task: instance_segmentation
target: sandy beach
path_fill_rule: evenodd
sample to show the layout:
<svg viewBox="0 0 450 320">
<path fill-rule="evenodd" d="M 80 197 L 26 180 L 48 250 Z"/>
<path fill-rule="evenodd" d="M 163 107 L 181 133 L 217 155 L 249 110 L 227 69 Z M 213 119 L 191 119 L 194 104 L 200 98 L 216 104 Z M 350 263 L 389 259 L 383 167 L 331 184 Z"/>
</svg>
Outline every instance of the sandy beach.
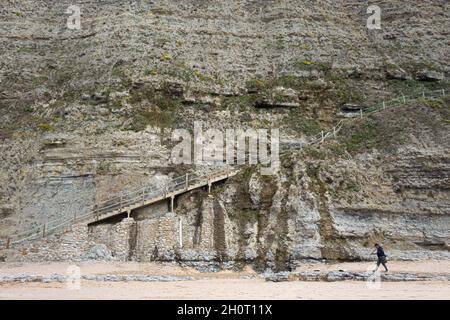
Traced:
<svg viewBox="0 0 450 320">
<path fill-rule="evenodd" d="M 276 283 L 267 281 L 249 267 L 240 272 L 224 271 L 216 273 L 203 273 L 191 268 L 184 268 L 174 264 L 106 262 L 90 263 L 85 262 L 71 264 L 79 266 L 82 275 L 140 275 L 193 277 L 188 281 L 156 282 L 124 281 L 118 282 L 82 280 L 78 290 L 69 287 L 66 283 L 18 282 L 0 283 L 0 299 L 158 299 L 324 299 L 450 299 L 450 283 L 446 281 L 382 282 L 378 288 L 369 285 L 364 281 L 314 282 L 293 281 Z M 57 274 L 66 275 L 70 263 L 1 263 L 0 268 L 0 275 L 48 275 Z M 450 261 L 390 262 L 391 272 L 406 272 L 426 274 L 446 274 L 450 272 Z M 304 264 L 295 271 L 309 271 L 313 270 L 330 271 L 336 270 L 355 271 L 365 271 L 374 265 L 370 262 L 357 263 L 319 264 Z"/>
</svg>

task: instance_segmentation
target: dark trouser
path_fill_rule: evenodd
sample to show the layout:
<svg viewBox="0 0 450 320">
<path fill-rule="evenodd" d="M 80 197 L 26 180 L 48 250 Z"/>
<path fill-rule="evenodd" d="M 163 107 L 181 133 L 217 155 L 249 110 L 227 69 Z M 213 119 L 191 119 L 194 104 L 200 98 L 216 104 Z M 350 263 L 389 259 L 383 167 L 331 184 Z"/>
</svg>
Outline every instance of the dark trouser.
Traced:
<svg viewBox="0 0 450 320">
<path fill-rule="evenodd" d="M 386 257 L 378 257 L 377 264 L 377 270 L 380 265 L 381 263 L 387 272 L 388 270 L 388 269 L 386 265 L 387 260 Z"/>
</svg>

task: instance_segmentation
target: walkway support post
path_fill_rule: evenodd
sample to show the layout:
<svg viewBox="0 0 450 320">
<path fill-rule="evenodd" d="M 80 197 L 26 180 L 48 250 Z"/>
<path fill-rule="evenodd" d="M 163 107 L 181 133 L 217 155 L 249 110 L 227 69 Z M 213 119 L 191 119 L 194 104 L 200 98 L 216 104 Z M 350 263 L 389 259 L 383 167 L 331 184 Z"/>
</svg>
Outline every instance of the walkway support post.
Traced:
<svg viewBox="0 0 450 320">
<path fill-rule="evenodd" d="M 183 245 L 182 230 L 182 220 L 180 216 L 179 221 L 179 245 L 181 249 Z"/>
<path fill-rule="evenodd" d="M 188 189 L 188 183 L 189 175 L 187 172 L 186 175 L 185 188 Z"/>
<path fill-rule="evenodd" d="M 171 212 L 173 213 L 174 211 L 174 200 L 175 196 L 171 196 L 170 203 Z"/>
</svg>

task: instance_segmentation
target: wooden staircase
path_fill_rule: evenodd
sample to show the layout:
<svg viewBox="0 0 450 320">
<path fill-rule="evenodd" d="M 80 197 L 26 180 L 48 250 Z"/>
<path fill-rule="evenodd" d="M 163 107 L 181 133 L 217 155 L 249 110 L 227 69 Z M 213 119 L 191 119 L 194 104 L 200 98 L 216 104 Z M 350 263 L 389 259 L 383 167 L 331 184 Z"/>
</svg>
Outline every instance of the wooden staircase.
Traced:
<svg viewBox="0 0 450 320">
<path fill-rule="evenodd" d="M 127 195 L 126 197 L 122 196 L 119 203 L 95 210 L 93 216 L 90 217 L 85 221 L 89 224 L 107 219 L 125 213 L 129 216 L 132 211 L 166 199 L 171 199 L 171 212 L 174 212 L 173 208 L 174 198 L 178 195 L 185 193 L 189 191 L 207 186 L 208 188 L 208 192 L 210 192 L 212 184 L 225 180 L 232 176 L 236 175 L 237 171 L 235 170 L 222 170 L 206 176 L 199 176 L 195 174 L 187 174 L 184 176 L 171 180 L 171 182 L 162 188 L 155 190 L 144 188 Z"/>
</svg>

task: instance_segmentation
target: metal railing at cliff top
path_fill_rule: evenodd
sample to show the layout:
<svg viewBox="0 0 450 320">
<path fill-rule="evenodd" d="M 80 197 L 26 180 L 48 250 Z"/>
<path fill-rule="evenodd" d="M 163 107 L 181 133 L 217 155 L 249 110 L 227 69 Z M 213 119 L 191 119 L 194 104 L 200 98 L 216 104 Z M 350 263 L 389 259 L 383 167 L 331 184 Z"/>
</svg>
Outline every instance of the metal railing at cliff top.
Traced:
<svg viewBox="0 0 450 320">
<path fill-rule="evenodd" d="M 405 105 L 409 102 L 424 98 L 440 98 L 448 95 L 448 90 L 440 89 L 441 90 L 423 91 L 414 95 L 407 96 L 402 94 L 401 96 L 389 100 L 385 100 L 380 103 L 367 108 L 362 107 L 357 111 L 358 115 L 351 118 L 342 119 L 333 127 L 328 131 L 322 131 L 315 135 L 309 137 L 305 143 L 294 143 L 295 148 L 299 151 L 308 146 L 316 145 L 322 143 L 331 138 L 335 138 L 346 122 L 385 110 Z M 293 151 L 293 148 L 288 145 L 286 150 L 279 154 L 283 155 Z"/>
<path fill-rule="evenodd" d="M 126 192 L 101 203 L 93 210 L 89 212 L 71 217 L 63 216 L 43 223 L 38 226 L 4 239 L 0 239 L 0 245 L 4 247 L 8 248 L 12 245 L 22 243 L 28 240 L 32 240 L 45 237 L 57 230 L 62 230 L 69 226 L 82 221 L 95 218 L 102 214 L 117 211 L 120 213 L 124 208 L 158 198 L 173 192 L 181 190 L 188 190 L 190 186 L 205 184 L 215 177 L 233 172 L 236 168 L 221 168 L 208 174 L 188 173 L 170 180 L 160 187 L 153 183 L 130 192 Z M 381 103 L 364 109 L 360 109 L 358 118 L 362 118 L 363 116 L 404 105 L 409 102 L 422 98 L 435 98 L 444 97 L 448 94 L 444 88 L 440 90 L 422 92 L 416 95 L 408 96 L 402 95 L 394 99 L 382 101 Z M 346 121 L 350 121 L 355 118 L 341 119 L 333 128 L 328 131 L 322 131 L 316 135 L 310 136 L 306 143 L 287 145 L 287 150 L 280 152 L 281 155 L 291 152 L 302 151 L 304 147 L 317 145 L 337 136 Z"/>
</svg>

